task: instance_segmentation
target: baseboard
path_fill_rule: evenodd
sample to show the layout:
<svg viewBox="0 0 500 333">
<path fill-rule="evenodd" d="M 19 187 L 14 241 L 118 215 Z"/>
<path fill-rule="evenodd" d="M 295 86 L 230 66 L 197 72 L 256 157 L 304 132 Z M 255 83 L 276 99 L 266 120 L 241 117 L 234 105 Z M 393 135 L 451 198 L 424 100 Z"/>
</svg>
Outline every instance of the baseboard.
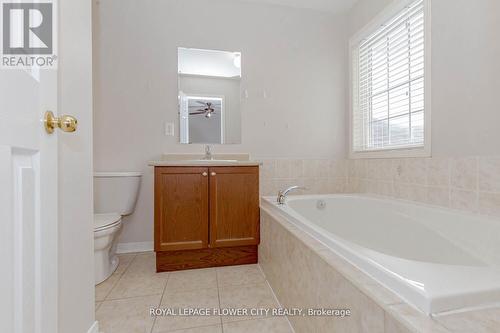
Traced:
<svg viewBox="0 0 500 333">
<path fill-rule="evenodd" d="M 117 244 L 117 251 L 115 251 L 119 254 L 126 253 L 143 252 L 146 252 L 153 251 L 153 243 L 152 241 L 150 242 L 141 242 L 121 243 Z"/>
<path fill-rule="evenodd" d="M 92 326 L 91 326 L 87 332 L 88 333 L 99 333 L 98 325 L 98 321 L 95 321 Z"/>
</svg>

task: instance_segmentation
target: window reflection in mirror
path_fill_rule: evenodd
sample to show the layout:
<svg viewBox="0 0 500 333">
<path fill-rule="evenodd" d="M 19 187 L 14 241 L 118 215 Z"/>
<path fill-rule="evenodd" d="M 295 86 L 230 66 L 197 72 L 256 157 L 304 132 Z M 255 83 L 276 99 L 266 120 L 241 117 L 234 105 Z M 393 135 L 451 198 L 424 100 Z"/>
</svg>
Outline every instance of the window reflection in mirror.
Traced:
<svg viewBox="0 0 500 333">
<path fill-rule="evenodd" d="M 232 144 L 241 142 L 240 82 L 241 78 L 241 53 L 222 51 L 187 48 L 178 48 L 178 73 L 180 142 L 187 144 Z"/>
</svg>

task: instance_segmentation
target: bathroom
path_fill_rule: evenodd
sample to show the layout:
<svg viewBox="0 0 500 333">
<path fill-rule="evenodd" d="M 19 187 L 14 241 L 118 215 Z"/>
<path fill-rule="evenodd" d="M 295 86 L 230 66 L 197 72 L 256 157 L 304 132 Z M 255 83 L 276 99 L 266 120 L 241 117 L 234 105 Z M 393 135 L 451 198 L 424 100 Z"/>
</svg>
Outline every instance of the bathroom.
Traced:
<svg viewBox="0 0 500 333">
<path fill-rule="evenodd" d="M 57 68 L 0 68 L 3 91 L 0 115 L 0 166 L 3 231 L 0 236 L 5 264 L 0 284 L 2 292 L 0 332 L 82 333 L 249 332 L 500 332 L 500 131 L 496 94 L 500 84 L 500 2 L 493 0 L 76 0 L 53 2 L 52 46 Z M 206 88 L 194 88 L 199 80 Z"/>
</svg>

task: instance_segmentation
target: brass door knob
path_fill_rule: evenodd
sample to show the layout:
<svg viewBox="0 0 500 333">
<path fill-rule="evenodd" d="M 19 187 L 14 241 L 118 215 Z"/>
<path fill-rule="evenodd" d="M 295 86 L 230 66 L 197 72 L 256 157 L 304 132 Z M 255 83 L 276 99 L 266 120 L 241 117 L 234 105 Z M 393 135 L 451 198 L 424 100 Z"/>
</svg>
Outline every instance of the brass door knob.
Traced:
<svg viewBox="0 0 500 333">
<path fill-rule="evenodd" d="M 59 117 L 55 117 L 51 110 L 45 113 L 44 122 L 45 128 L 47 133 L 52 134 L 56 128 L 58 128 L 65 132 L 72 132 L 76 131 L 78 122 L 76 118 L 68 115 L 63 115 Z"/>
</svg>

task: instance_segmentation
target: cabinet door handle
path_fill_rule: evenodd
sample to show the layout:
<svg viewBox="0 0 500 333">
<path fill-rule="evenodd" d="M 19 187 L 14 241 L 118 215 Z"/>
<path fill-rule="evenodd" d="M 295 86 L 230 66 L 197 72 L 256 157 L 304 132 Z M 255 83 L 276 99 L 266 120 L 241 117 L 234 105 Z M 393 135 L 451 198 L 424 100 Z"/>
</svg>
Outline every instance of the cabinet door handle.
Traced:
<svg viewBox="0 0 500 333">
<path fill-rule="evenodd" d="M 205 177 L 209 175 L 208 174 L 207 172 L 203 172 L 202 175 L 203 176 Z"/>
<path fill-rule="evenodd" d="M 211 176 L 216 176 L 216 172 L 211 172 Z"/>
</svg>

